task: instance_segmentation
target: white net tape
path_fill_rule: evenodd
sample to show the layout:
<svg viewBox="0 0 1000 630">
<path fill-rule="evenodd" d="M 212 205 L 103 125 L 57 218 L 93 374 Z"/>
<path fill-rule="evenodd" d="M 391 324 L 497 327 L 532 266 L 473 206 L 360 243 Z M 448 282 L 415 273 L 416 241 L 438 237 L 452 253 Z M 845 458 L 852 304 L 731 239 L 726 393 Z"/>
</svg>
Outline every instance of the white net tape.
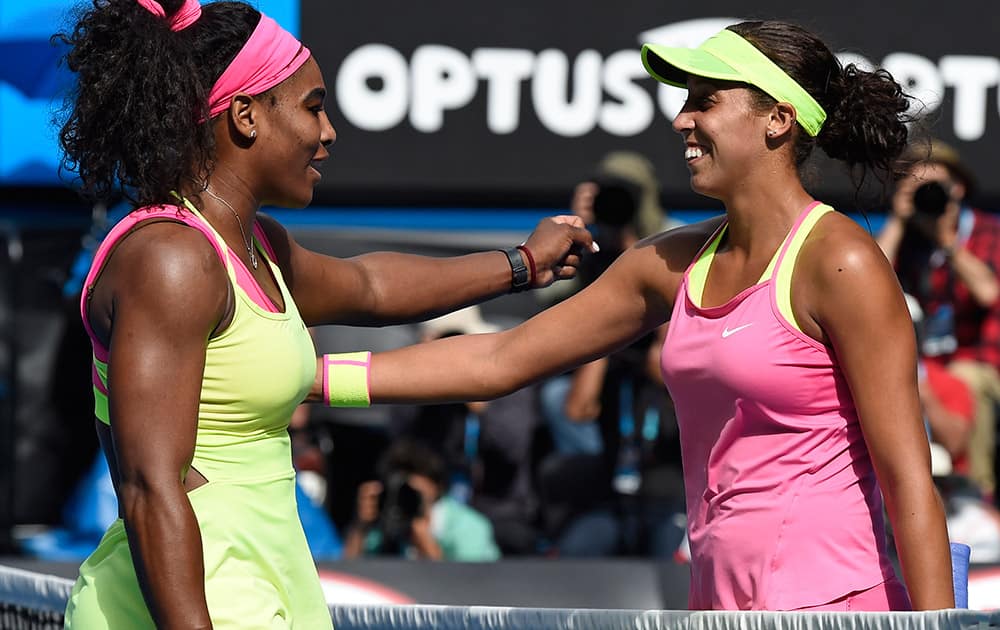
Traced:
<svg viewBox="0 0 1000 630">
<path fill-rule="evenodd" d="M 339 630 L 527 630 L 533 629 L 574 630 L 929 630 L 975 630 L 1000 629 L 1000 611 L 982 612 L 963 610 L 903 613 L 798 613 L 658 611 L 415 605 L 362 605 L 332 604 L 330 608 L 335 627 Z M 0 630 L 47 629 L 61 627 L 61 617 L 73 583 L 69 580 L 0 565 Z"/>
</svg>

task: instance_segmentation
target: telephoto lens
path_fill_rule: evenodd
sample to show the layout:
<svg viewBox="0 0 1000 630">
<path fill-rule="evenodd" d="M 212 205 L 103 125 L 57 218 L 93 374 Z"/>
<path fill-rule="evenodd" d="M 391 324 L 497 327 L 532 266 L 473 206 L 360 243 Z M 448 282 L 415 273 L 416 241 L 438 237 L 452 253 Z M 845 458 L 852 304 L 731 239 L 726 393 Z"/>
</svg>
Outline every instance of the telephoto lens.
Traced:
<svg viewBox="0 0 1000 630">
<path fill-rule="evenodd" d="M 913 200 L 915 211 L 921 214 L 934 217 L 942 216 L 949 200 L 949 195 L 942 184 L 938 182 L 932 181 L 919 186 L 914 193 Z"/>
</svg>

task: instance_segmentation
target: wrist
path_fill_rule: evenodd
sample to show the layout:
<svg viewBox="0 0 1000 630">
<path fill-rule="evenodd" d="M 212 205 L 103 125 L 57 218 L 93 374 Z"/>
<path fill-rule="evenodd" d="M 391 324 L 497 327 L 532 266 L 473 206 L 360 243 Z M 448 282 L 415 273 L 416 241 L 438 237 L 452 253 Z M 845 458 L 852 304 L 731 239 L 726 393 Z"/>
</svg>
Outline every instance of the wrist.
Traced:
<svg viewBox="0 0 1000 630">
<path fill-rule="evenodd" d="M 371 352 L 354 352 L 352 353 L 324 354 L 322 358 L 322 399 L 328 406 L 347 407 L 370 407 L 370 389 L 369 385 Z"/>
<path fill-rule="evenodd" d="M 528 285 L 533 286 L 537 278 L 537 270 L 535 260 L 531 252 L 525 244 L 520 244 L 517 249 L 522 252 L 524 258 L 526 259 L 529 272 Z"/>
<path fill-rule="evenodd" d="M 521 249 L 517 247 L 512 247 L 501 250 L 506 256 L 511 269 L 511 284 L 510 293 L 520 292 L 531 288 L 531 281 L 530 270 Z"/>
</svg>

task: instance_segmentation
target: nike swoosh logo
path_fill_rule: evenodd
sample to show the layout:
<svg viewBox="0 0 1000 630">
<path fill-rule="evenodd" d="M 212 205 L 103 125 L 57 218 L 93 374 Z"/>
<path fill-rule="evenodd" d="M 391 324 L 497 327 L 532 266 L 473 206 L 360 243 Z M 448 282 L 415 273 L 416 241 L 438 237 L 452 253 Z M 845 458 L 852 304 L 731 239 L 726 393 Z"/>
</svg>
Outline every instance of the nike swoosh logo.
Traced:
<svg viewBox="0 0 1000 630">
<path fill-rule="evenodd" d="M 753 325 L 753 323 L 747 323 L 749 324 L 742 325 L 733 329 L 728 329 L 728 327 L 724 328 L 722 334 L 722 338 L 726 338 L 733 334 L 737 332 Z"/>
</svg>

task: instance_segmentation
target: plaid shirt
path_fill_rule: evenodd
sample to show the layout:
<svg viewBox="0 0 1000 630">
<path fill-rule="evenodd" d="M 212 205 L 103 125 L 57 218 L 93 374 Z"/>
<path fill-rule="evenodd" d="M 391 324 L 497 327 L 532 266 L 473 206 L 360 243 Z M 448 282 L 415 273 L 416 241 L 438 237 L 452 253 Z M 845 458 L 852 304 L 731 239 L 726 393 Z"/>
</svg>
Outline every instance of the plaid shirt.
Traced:
<svg viewBox="0 0 1000 630">
<path fill-rule="evenodd" d="M 954 310 L 954 333 L 957 345 L 954 353 L 940 358 L 948 361 L 956 359 L 973 360 L 990 364 L 1000 369 L 1000 301 L 988 308 L 981 307 L 975 301 L 966 285 L 957 278 L 948 262 L 936 266 L 925 259 L 924 265 L 917 267 L 915 259 L 905 261 L 901 258 L 899 266 L 901 281 L 905 289 L 917 298 L 925 312 L 925 321 L 931 318 L 944 305 L 950 304 Z M 970 253 L 986 263 L 995 273 L 1000 273 L 1000 220 L 993 215 L 979 210 L 962 210 L 971 213 L 972 221 L 971 228 L 962 246 Z"/>
</svg>

